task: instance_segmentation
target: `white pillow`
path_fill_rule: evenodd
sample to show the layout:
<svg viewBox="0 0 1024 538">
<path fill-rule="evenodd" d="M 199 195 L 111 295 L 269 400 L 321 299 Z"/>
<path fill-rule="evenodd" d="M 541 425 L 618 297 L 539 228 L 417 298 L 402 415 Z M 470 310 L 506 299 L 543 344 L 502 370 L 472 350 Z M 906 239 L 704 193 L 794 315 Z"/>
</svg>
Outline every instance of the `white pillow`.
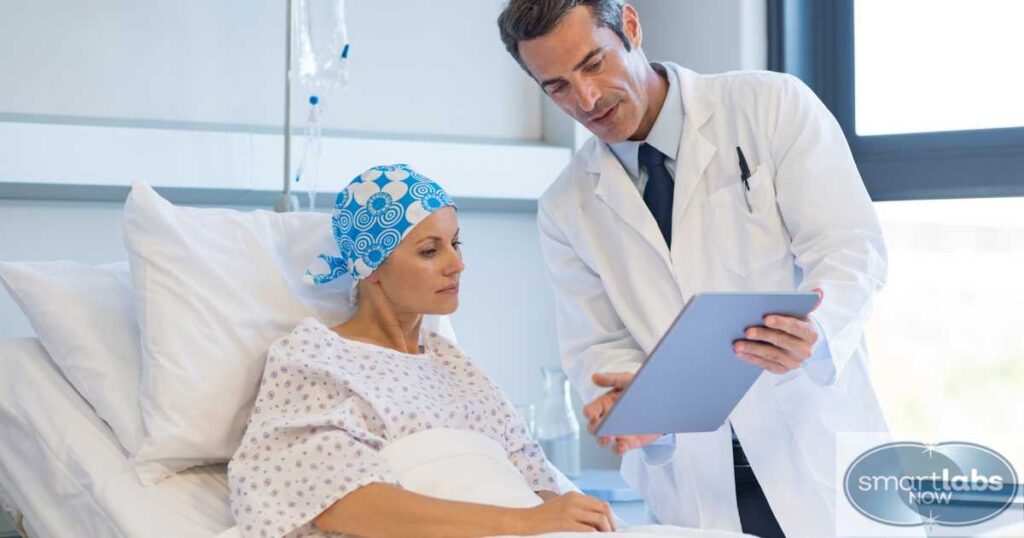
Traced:
<svg viewBox="0 0 1024 538">
<path fill-rule="evenodd" d="M 317 254 L 337 251 L 328 213 L 275 213 L 268 211 L 241 212 L 225 209 L 176 208 L 145 184 L 135 183 L 125 205 L 124 228 L 134 284 L 143 355 L 140 400 L 146 435 L 133 461 L 143 483 L 150 484 L 187 467 L 229 459 L 239 445 L 257 391 L 268 347 L 274 340 L 291 332 L 302 319 L 311 315 L 332 327 L 351 316 L 347 284 L 343 281 L 317 286 L 304 282 L 304 270 Z M 424 326 L 451 334 L 447 320 L 425 319 Z"/>
<path fill-rule="evenodd" d="M 65 261 L 40 262 L 0 262 L 0 279 L 28 319 L 43 346 L 68 380 L 109 426 L 122 446 L 130 453 L 136 451 L 141 443 L 143 428 L 138 402 L 141 352 L 138 327 L 135 318 L 129 269 L 126 262 L 97 266 Z"/>
</svg>

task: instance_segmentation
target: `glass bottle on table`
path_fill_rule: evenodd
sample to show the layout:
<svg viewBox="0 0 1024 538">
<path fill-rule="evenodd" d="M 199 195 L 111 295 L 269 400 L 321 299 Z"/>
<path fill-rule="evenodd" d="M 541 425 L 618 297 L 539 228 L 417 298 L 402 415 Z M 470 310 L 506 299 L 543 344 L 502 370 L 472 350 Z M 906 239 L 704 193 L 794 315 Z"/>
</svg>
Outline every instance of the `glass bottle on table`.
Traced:
<svg viewBox="0 0 1024 538">
<path fill-rule="evenodd" d="M 549 461 L 568 477 L 577 477 L 580 473 L 580 427 L 572 408 L 570 386 L 567 377 L 561 369 L 553 368 L 542 368 L 545 386 L 545 397 L 540 407 L 536 421 L 536 437 Z"/>
</svg>

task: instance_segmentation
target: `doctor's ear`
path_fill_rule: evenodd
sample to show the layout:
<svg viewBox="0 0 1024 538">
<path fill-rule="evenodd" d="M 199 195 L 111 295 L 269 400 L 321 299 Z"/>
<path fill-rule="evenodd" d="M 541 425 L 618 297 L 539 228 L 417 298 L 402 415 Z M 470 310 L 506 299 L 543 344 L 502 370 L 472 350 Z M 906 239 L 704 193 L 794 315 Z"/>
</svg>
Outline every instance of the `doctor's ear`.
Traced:
<svg viewBox="0 0 1024 538">
<path fill-rule="evenodd" d="M 640 48 L 642 43 L 642 29 L 640 24 L 639 15 L 635 8 L 631 5 L 625 4 L 622 11 L 623 23 L 623 30 L 630 43 L 631 49 L 635 50 Z"/>
</svg>

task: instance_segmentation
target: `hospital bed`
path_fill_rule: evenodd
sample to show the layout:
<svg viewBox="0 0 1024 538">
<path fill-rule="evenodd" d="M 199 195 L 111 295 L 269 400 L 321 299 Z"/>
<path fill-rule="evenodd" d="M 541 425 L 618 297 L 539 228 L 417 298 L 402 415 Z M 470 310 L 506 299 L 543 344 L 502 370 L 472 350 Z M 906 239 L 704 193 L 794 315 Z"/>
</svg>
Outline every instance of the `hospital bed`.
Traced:
<svg viewBox="0 0 1024 538">
<path fill-rule="evenodd" d="M 196 311 L 204 313 L 202 337 L 218 334 L 217 345 L 202 352 L 186 352 L 184 371 L 200 371 L 204 381 L 212 379 L 203 359 L 214 349 L 220 364 L 249 356 L 230 345 L 252 342 L 231 331 L 240 326 L 261 325 L 299 297 L 303 308 L 291 307 L 290 328 L 311 311 L 320 319 L 338 318 L 348 306 L 347 290 L 319 291 L 293 282 L 332 238 L 317 231 L 328 229 L 328 215 L 301 214 L 285 217 L 264 212 L 242 213 L 229 210 L 173 207 L 145 185 L 136 185 L 126 204 L 126 243 L 146 278 L 140 281 L 125 263 L 91 266 L 71 262 L 3 263 L 0 279 L 27 316 L 38 337 L 0 340 L 0 504 L 31 538 L 68 537 L 238 537 L 231 511 L 225 464 L 176 468 L 155 480 L 146 480 L 126 448 L 143 427 L 136 408 L 139 370 L 142 359 L 140 335 L 164 334 L 171 341 L 182 341 Z M 180 429 L 182 437 L 211 429 L 225 431 L 209 416 L 210 409 L 244 404 L 246 386 L 228 396 L 226 379 L 218 377 L 203 401 L 199 384 L 187 380 L 161 410 L 197 412 Z M 152 313 L 153 303 L 181 297 L 204 301 L 201 307 L 180 304 L 157 325 L 142 331 L 138 311 Z M 662 528 L 645 534 L 711 537 L 740 535 L 722 532 Z M 443 334 L 451 328 L 439 319 L 425 319 L 424 326 Z M 228 382 L 251 364 L 232 361 Z M 152 289 L 159 263 L 163 263 L 163 287 Z M 214 277 L 229 274 L 231 286 L 222 290 Z M 209 451 L 198 462 L 225 460 Z M 558 489 L 575 488 L 562 475 Z M 171 320 L 183 320 L 183 327 L 167 329 Z M 238 239 L 233 245 L 224 244 L 223 237 Z M 171 276 L 182 280 L 169 286 Z"/>
<path fill-rule="evenodd" d="M 26 536 L 33 538 L 82 536 L 146 538 L 150 537 L 241 538 L 230 512 L 225 464 L 190 468 L 149 487 L 142 485 L 111 430 L 65 378 L 36 338 L 0 339 L 0 424 L 4 430 L 0 440 L 0 503 Z M 658 535 L 698 538 L 732 538 L 742 536 L 735 533 L 679 529 L 675 532 L 644 527 L 645 534 L 624 533 L 623 538 Z M 577 533 L 554 533 L 549 538 L 567 538 Z"/>
<path fill-rule="evenodd" d="M 194 468 L 177 474 L 153 486 L 143 487 L 110 429 L 67 381 L 35 338 L 0 340 L 0 424 L 4 425 L 0 443 L 0 498 L 14 520 L 21 521 L 25 531 L 32 538 L 75 536 L 110 537 L 214 537 L 235 525 L 229 509 L 226 465 L 218 465 Z"/>
</svg>

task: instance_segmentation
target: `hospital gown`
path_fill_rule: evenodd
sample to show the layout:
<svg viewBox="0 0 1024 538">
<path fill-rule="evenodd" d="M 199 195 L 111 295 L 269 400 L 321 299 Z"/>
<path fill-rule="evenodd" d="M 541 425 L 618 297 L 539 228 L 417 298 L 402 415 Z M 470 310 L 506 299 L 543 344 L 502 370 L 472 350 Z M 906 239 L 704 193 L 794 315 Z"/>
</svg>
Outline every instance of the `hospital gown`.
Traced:
<svg viewBox="0 0 1024 538">
<path fill-rule="evenodd" d="M 242 537 L 328 536 L 311 525 L 312 519 L 345 495 L 371 482 L 398 484 L 396 478 L 378 452 L 391 441 L 431 428 L 453 428 L 479 432 L 496 441 L 507 451 L 508 458 L 534 490 L 557 490 L 556 482 L 537 443 L 528 437 L 524 425 L 501 390 L 459 349 L 435 332 L 424 332 L 424 354 L 412 355 L 365 343 L 345 339 L 313 318 L 307 318 L 289 335 L 272 343 L 247 431 L 228 468 L 232 511 Z"/>
</svg>

